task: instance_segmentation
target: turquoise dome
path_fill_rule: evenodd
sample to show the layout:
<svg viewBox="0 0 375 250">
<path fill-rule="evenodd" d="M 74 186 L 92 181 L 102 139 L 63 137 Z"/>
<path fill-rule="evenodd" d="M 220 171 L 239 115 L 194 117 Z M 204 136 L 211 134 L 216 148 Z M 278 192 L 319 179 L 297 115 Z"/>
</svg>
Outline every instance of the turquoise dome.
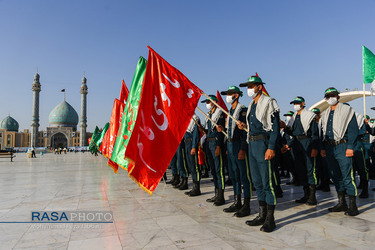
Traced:
<svg viewBox="0 0 375 250">
<path fill-rule="evenodd" d="M 19 125 L 17 121 L 13 118 L 8 115 L 8 116 L 1 121 L 0 125 L 0 129 L 4 129 L 8 131 L 11 131 L 18 132 L 19 128 Z"/>
<path fill-rule="evenodd" d="M 49 123 L 51 126 L 62 127 L 71 127 L 76 128 L 78 121 L 79 120 L 78 115 L 74 108 L 68 103 L 65 101 L 63 101 L 54 108 L 51 112 L 49 116 Z"/>
</svg>

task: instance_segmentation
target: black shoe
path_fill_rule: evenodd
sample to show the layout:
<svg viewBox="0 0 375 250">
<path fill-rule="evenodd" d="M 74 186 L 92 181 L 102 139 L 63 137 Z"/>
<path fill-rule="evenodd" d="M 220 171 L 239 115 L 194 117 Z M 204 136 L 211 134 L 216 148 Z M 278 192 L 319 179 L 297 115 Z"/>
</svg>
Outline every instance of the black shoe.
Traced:
<svg viewBox="0 0 375 250">
<path fill-rule="evenodd" d="M 362 183 L 362 190 L 359 196 L 359 198 L 367 198 L 369 197 L 368 188 L 368 181 L 365 181 L 365 179 Z"/>
<path fill-rule="evenodd" d="M 297 203 L 306 203 L 309 197 L 309 186 L 305 186 L 303 188 L 304 192 L 304 196 L 300 199 L 294 201 Z"/>
<path fill-rule="evenodd" d="M 171 180 L 166 182 L 166 184 L 172 184 L 176 181 L 177 177 L 177 175 L 173 175 L 172 179 Z"/>
<path fill-rule="evenodd" d="M 202 178 L 209 178 L 209 173 L 207 168 L 204 168 L 204 169 L 203 173 Z"/>
<path fill-rule="evenodd" d="M 180 190 L 187 190 L 188 188 L 188 177 L 183 177 L 183 179 L 182 184 L 177 188 Z"/>
<path fill-rule="evenodd" d="M 338 194 L 338 204 L 331 208 L 328 208 L 328 211 L 331 212 L 344 212 L 348 210 L 348 207 L 345 198 L 345 192 L 341 191 L 342 192 L 337 192 Z"/>
<path fill-rule="evenodd" d="M 237 195 L 234 195 L 234 201 L 232 205 L 227 208 L 223 209 L 223 211 L 227 213 L 236 212 L 240 210 L 242 206 L 241 201 L 241 194 Z"/>
<path fill-rule="evenodd" d="M 213 197 L 206 200 L 208 202 L 214 202 L 216 200 L 218 192 L 218 188 L 215 187 L 215 195 Z"/>
<path fill-rule="evenodd" d="M 175 186 L 174 187 L 174 188 L 179 189 L 180 186 L 184 185 L 184 178 L 186 177 L 180 177 L 179 183 Z"/>
<path fill-rule="evenodd" d="M 250 198 L 244 198 L 244 203 L 240 210 L 235 213 L 234 216 L 239 217 L 244 217 L 250 215 L 251 210 L 250 209 Z"/>
<path fill-rule="evenodd" d="M 314 206 L 312 205 L 317 205 L 316 194 L 316 185 L 310 185 L 309 188 L 309 197 L 306 203 L 309 205 Z"/>
<path fill-rule="evenodd" d="M 276 227 L 275 221 L 274 218 L 274 213 L 275 205 L 268 205 L 267 203 L 267 212 L 265 221 L 263 225 L 260 229 L 260 231 L 267 232 L 272 232 Z"/>
<path fill-rule="evenodd" d="M 264 224 L 266 218 L 267 212 L 267 205 L 265 201 L 259 201 L 259 215 L 257 216 L 252 220 L 245 221 L 247 222 L 245 223 L 250 226 L 259 226 Z"/>
<path fill-rule="evenodd" d="M 189 196 L 192 197 L 201 195 L 200 186 L 200 181 L 193 181 L 193 189 L 190 191 Z"/>
<path fill-rule="evenodd" d="M 347 211 L 346 210 L 345 215 L 354 216 L 358 215 L 359 213 L 356 203 L 356 196 L 349 196 L 349 207 Z"/>
<path fill-rule="evenodd" d="M 172 186 L 175 187 L 179 185 L 181 181 L 180 177 L 181 176 L 177 175 L 175 180 L 176 181 L 172 183 Z"/>
<path fill-rule="evenodd" d="M 214 200 L 214 205 L 216 206 L 220 206 L 225 204 L 224 193 L 224 189 L 218 189 L 218 195 L 215 201 Z"/>
</svg>

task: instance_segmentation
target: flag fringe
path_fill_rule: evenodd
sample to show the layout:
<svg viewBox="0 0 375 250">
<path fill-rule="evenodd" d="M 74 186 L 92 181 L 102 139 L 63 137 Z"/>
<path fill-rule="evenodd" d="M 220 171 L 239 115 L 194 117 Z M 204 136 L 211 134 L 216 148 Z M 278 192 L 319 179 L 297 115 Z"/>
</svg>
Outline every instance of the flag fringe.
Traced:
<svg viewBox="0 0 375 250">
<path fill-rule="evenodd" d="M 118 172 L 118 167 L 117 169 L 109 163 L 107 161 L 107 166 L 111 167 L 113 170 L 116 175 Z"/>
<path fill-rule="evenodd" d="M 153 192 L 152 192 L 141 184 L 135 177 L 131 175 L 132 172 L 135 166 L 135 162 L 129 158 L 127 158 L 130 163 L 133 164 L 133 168 L 129 171 L 128 170 L 129 174 L 128 172 L 128 177 L 134 181 L 137 185 L 151 196 L 153 195 Z"/>
</svg>

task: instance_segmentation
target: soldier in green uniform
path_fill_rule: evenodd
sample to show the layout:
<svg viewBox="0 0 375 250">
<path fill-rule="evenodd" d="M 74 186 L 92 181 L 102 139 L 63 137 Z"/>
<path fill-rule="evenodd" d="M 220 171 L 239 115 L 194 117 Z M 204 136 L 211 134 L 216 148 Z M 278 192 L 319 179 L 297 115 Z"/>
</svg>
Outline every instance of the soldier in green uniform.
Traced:
<svg viewBox="0 0 375 250">
<path fill-rule="evenodd" d="M 247 134 L 249 159 L 251 175 L 256 189 L 259 206 L 259 215 L 252 220 L 246 221 L 246 224 L 250 226 L 262 226 L 260 230 L 266 232 L 272 232 L 276 226 L 274 216 L 274 212 L 276 204 L 276 197 L 272 178 L 274 167 L 275 149 L 280 136 L 280 122 L 279 109 L 276 100 L 267 96 L 262 93 L 264 83 L 258 75 L 248 77 L 248 81 L 240 84 L 240 87 L 247 87 L 248 96 L 253 99 L 248 108 L 246 120 L 247 124 L 238 121 L 238 126 L 241 130 L 247 128 L 249 132 Z"/>
<path fill-rule="evenodd" d="M 354 155 L 354 148 L 358 135 L 358 126 L 354 110 L 349 106 L 339 103 L 339 93 L 336 88 L 330 87 L 325 92 L 325 98 L 330 107 L 321 113 L 321 117 L 323 133 L 323 141 L 321 153 L 322 157 L 326 157 L 331 177 L 334 183 L 338 196 L 338 204 L 334 207 L 327 209 L 331 212 L 341 212 L 345 211 L 345 214 L 352 216 L 358 215 L 359 213 L 356 203 L 357 190 L 353 174 L 352 159 Z M 346 193 L 349 197 L 349 208 L 347 205 L 345 197 Z"/>
<path fill-rule="evenodd" d="M 228 116 L 226 123 L 226 129 L 228 136 L 226 139 L 228 164 L 229 175 L 233 185 L 234 197 L 234 203 L 229 207 L 222 210 L 225 212 L 236 212 L 233 216 L 240 217 L 250 215 L 251 182 L 250 177 L 250 171 L 247 156 L 247 144 L 246 140 L 247 136 L 246 131 L 239 129 L 235 120 Z M 222 91 L 221 94 L 227 96 L 226 99 L 227 103 L 232 106 L 229 112 L 236 120 L 246 123 L 247 108 L 239 102 L 239 98 L 243 95 L 242 91 L 236 86 L 230 86 L 227 91 Z M 244 195 L 244 204 L 241 203 L 241 184 L 243 185 Z M 221 127 L 220 129 L 225 129 Z"/>
</svg>

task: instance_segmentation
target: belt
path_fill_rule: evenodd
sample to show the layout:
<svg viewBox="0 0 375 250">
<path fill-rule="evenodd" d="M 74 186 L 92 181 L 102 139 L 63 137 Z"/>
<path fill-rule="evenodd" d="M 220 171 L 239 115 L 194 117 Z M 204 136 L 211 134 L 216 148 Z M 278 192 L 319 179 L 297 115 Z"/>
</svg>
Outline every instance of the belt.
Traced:
<svg viewBox="0 0 375 250">
<path fill-rule="evenodd" d="M 325 143 L 331 146 L 336 146 L 341 144 L 346 143 L 349 141 L 345 139 L 342 139 L 338 141 L 330 140 L 326 140 Z"/>
<path fill-rule="evenodd" d="M 187 142 L 191 142 L 192 140 L 192 138 L 188 138 L 183 141 Z"/>
<path fill-rule="evenodd" d="M 208 138 L 205 140 L 210 141 L 216 141 L 217 140 L 216 137 L 212 137 L 214 138 Z"/>
<path fill-rule="evenodd" d="M 298 140 L 312 139 L 311 138 L 310 136 L 303 135 L 299 135 L 301 136 L 293 136 Z"/>
<path fill-rule="evenodd" d="M 231 139 L 230 140 L 228 137 L 227 142 L 233 142 L 240 141 L 240 139 L 239 138 Z"/>
<path fill-rule="evenodd" d="M 257 136 L 249 135 L 248 137 L 250 142 L 251 141 L 257 141 L 267 139 L 270 137 L 268 136 L 264 135 L 260 134 L 262 135 L 255 135 Z"/>
<path fill-rule="evenodd" d="M 370 140 L 366 139 L 360 138 L 360 141 L 365 142 L 370 142 Z"/>
</svg>

